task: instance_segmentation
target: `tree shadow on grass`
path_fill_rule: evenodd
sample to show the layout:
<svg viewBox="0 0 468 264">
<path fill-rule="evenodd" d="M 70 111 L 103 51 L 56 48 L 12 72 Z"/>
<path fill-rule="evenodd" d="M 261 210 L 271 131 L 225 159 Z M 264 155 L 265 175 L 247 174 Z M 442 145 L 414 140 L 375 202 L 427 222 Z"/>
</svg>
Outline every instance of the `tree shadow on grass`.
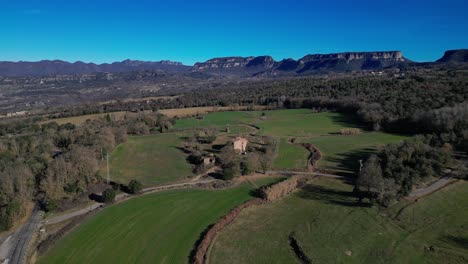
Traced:
<svg viewBox="0 0 468 264">
<path fill-rule="evenodd" d="M 103 203 L 104 201 L 103 197 L 102 195 L 98 195 L 98 194 L 93 193 L 88 196 L 90 200 L 100 203 Z"/>
<path fill-rule="evenodd" d="M 364 130 L 368 130 L 368 127 L 358 120 L 358 119 L 355 115 L 347 113 L 342 113 L 339 115 L 335 115 L 331 117 L 332 123 L 340 125 L 346 127 L 358 128 Z"/>
<path fill-rule="evenodd" d="M 338 190 L 316 185 L 309 184 L 303 187 L 302 187 L 299 193 L 299 197 L 304 199 L 317 200 L 329 204 L 331 204 L 352 207 L 371 207 L 373 204 L 363 202 L 359 202 L 357 198 L 352 191 L 346 191 Z"/>
<path fill-rule="evenodd" d="M 454 246 L 466 249 L 468 249 L 468 238 L 461 237 L 449 235 L 448 236 L 444 236 L 442 239 L 443 241 L 448 243 Z"/>
<path fill-rule="evenodd" d="M 337 164 L 336 168 L 329 168 L 332 169 L 338 169 L 337 175 L 343 176 L 351 178 L 356 178 L 360 168 L 359 160 L 365 161 L 370 155 L 375 153 L 377 151 L 372 148 L 365 148 L 363 149 L 357 150 L 349 152 L 337 154 L 335 157 L 329 157 L 325 156 L 325 160 Z"/>
</svg>

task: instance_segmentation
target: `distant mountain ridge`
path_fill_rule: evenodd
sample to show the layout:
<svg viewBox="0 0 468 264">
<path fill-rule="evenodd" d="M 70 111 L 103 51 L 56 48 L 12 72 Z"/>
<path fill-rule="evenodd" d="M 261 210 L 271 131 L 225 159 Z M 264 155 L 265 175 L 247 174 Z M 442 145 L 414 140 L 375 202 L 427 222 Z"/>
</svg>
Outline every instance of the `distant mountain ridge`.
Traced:
<svg viewBox="0 0 468 264">
<path fill-rule="evenodd" d="M 166 60 L 154 62 L 141 61 L 137 60 L 126 60 L 119 62 L 98 64 L 92 63 L 86 63 L 79 61 L 72 63 L 59 60 L 43 60 L 36 62 L 28 62 L 24 61 L 16 62 L 12 62 L 0 61 L 0 76 L 44 76 L 58 74 L 85 74 L 103 72 L 125 72 L 151 70 L 159 70 L 173 72 L 180 72 L 189 71 L 190 66 L 186 66 L 179 62 L 175 62 Z"/>
<path fill-rule="evenodd" d="M 412 62 L 408 59 L 404 58 L 401 51 L 386 51 L 384 52 L 350 52 L 326 54 L 315 54 L 307 55 L 298 60 L 290 59 L 285 59 L 281 61 L 276 61 L 270 56 L 248 57 L 227 57 L 211 59 L 205 62 L 196 63 L 191 71 L 200 72 L 208 72 L 220 74 L 227 74 L 231 73 L 244 74 L 257 74 L 266 71 L 279 74 L 306 74 L 326 71 L 337 72 L 363 70 L 377 70 Z"/>
<path fill-rule="evenodd" d="M 198 62 L 193 66 L 188 66 L 181 63 L 166 60 L 154 62 L 134 60 L 126 60 L 119 62 L 99 64 L 79 62 L 72 63 L 58 60 L 46 60 L 35 62 L 0 62 L 0 76 L 43 76 L 61 74 L 84 74 L 104 72 L 110 73 L 140 71 L 164 71 L 172 73 L 196 73 L 214 75 L 228 75 L 249 77 L 250 76 L 261 76 L 302 75 L 333 72 L 344 72 L 368 70 L 374 71 L 383 69 L 404 67 L 418 64 L 404 57 L 401 51 L 378 51 L 374 52 L 348 52 L 325 54 L 313 54 L 307 55 L 297 61 L 291 58 L 275 61 L 271 56 L 227 57 L 214 58 L 203 62 Z M 468 49 L 446 51 L 444 56 L 435 63 L 462 62 L 468 62 Z"/>
</svg>

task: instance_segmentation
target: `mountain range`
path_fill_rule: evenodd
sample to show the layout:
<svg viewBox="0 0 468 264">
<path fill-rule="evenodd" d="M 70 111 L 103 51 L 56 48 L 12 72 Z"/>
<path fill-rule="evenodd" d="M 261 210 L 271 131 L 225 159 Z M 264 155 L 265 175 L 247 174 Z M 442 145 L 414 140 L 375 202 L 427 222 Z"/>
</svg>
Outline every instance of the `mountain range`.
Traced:
<svg viewBox="0 0 468 264">
<path fill-rule="evenodd" d="M 17 76 L 41 76 L 77 74 L 85 74 L 103 72 L 115 73 L 120 72 L 145 71 L 162 71 L 174 73 L 195 72 L 217 75 L 251 76 L 262 75 L 302 75 L 333 72 L 343 72 L 369 70 L 379 70 L 404 67 L 418 64 L 404 57 L 401 51 L 383 51 L 379 52 L 349 52 L 326 54 L 315 54 L 307 55 L 297 61 L 292 58 L 275 61 L 271 56 L 245 57 L 230 57 L 214 58 L 204 62 L 198 62 L 191 66 L 183 65 L 182 63 L 164 60 L 155 62 L 132 60 L 126 60 L 119 62 L 101 64 L 78 62 L 71 63 L 59 60 L 44 60 L 36 62 L 27 62 L 23 61 L 17 62 L 0 61 L 0 76 L 12 77 Z M 463 63 L 468 62 L 468 49 L 446 51 L 442 58 L 432 63 Z"/>
</svg>

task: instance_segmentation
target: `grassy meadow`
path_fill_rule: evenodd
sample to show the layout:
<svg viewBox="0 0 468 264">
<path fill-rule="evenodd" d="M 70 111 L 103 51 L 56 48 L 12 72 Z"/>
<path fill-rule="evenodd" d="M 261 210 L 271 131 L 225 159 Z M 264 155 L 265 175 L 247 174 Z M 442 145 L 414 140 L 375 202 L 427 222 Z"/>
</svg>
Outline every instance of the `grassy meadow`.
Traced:
<svg viewBox="0 0 468 264">
<path fill-rule="evenodd" d="M 299 263 L 289 243 L 288 236 L 292 234 L 308 258 L 314 263 L 466 263 L 468 256 L 467 238 L 468 234 L 468 203 L 467 182 L 461 182 L 420 200 L 415 203 L 403 202 L 385 210 L 377 207 L 359 206 L 352 194 L 352 186 L 336 180 L 323 179 L 315 181 L 286 198 L 270 204 L 244 210 L 239 217 L 218 236 L 211 250 L 210 263 Z"/>
<path fill-rule="evenodd" d="M 277 156 L 274 160 L 272 166 L 275 169 L 282 169 L 305 170 L 307 167 L 307 158 L 309 154 L 309 151 L 302 147 L 294 144 L 289 143 L 287 138 L 280 138 L 278 152 Z"/>
<path fill-rule="evenodd" d="M 133 136 L 128 138 L 128 141 L 117 146 L 110 156 L 110 174 L 111 180 L 124 184 L 127 184 L 130 180 L 135 179 L 139 180 L 146 186 L 152 186 L 180 180 L 193 175 L 191 166 L 186 160 L 186 156 L 181 150 L 177 149 L 181 144 L 183 134 L 177 133 L 166 133 L 164 134 L 159 134 L 143 136 Z M 100 173 L 104 178 L 106 174 L 106 168 L 105 163 L 101 168 Z"/>
<path fill-rule="evenodd" d="M 347 127 L 358 127 L 353 118 L 339 113 L 332 113 L 328 112 L 316 113 L 308 109 L 293 109 L 289 110 L 281 110 L 265 111 L 265 117 L 258 119 L 255 124 L 261 128 L 261 134 L 277 136 L 278 137 L 315 137 L 327 135 L 337 132 L 342 128 Z"/>
<path fill-rule="evenodd" d="M 273 136 L 279 139 L 279 151 L 277 156 L 273 163 L 273 169 L 305 170 L 307 167 L 307 158 L 309 154 L 304 148 L 289 143 L 288 140 L 292 138 L 296 138 L 296 143 L 312 143 L 320 149 L 324 157 L 318 164 L 319 168 L 335 173 L 347 175 L 351 175 L 355 173 L 359 167 L 358 160 L 364 158 L 371 153 L 376 151 L 380 146 L 405 139 L 405 136 L 396 135 L 380 132 L 371 132 L 363 130 L 363 134 L 344 136 L 338 134 L 341 128 L 363 128 L 358 125 L 354 117 L 345 115 L 338 113 L 315 113 L 307 109 L 294 109 L 292 110 L 284 110 L 262 111 L 251 112 L 249 118 L 243 122 L 254 124 L 260 128 L 259 134 Z M 266 114 L 262 118 L 262 113 Z"/>
<path fill-rule="evenodd" d="M 192 249 L 200 235 L 207 227 L 234 207 L 250 199 L 252 190 L 256 188 L 251 184 L 245 183 L 240 186 L 224 190 L 215 191 L 203 190 L 178 190 L 155 193 L 132 199 L 123 203 L 110 206 L 86 221 L 65 237 L 43 257 L 39 259 L 39 263 L 65 263 L 69 264 L 76 263 L 187 263 Z M 278 180 L 278 178 L 264 178 L 256 181 L 256 185 L 265 185 Z"/>
<path fill-rule="evenodd" d="M 253 120 L 251 112 L 216 112 L 205 115 L 203 119 L 191 118 L 181 119 L 176 122 L 174 129 L 189 129 L 193 128 L 214 127 L 227 127 L 236 126 L 243 122 L 248 122 Z"/>
</svg>

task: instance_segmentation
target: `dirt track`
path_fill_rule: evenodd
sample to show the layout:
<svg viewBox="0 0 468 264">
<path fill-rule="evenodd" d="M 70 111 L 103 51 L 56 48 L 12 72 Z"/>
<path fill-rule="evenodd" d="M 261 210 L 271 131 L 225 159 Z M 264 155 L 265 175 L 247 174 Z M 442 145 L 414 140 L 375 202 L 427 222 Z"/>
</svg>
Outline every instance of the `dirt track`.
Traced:
<svg viewBox="0 0 468 264">
<path fill-rule="evenodd" d="M 438 190 L 455 181 L 457 180 L 451 177 L 446 176 L 441 178 L 432 184 L 428 186 L 425 188 L 418 189 L 411 192 L 408 196 L 408 198 L 413 199 L 422 197 L 432 193 Z"/>
</svg>

